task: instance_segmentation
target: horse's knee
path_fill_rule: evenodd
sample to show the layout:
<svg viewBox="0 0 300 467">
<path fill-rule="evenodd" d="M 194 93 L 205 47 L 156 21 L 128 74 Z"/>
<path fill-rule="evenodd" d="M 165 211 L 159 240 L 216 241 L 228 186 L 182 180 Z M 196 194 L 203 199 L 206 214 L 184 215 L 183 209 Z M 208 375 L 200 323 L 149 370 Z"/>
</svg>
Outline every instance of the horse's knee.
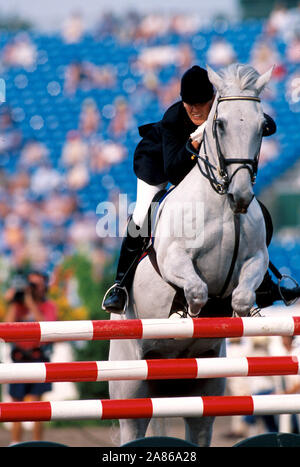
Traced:
<svg viewBox="0 0 300 467">
<path fill-rule="evenodd" d="M 189 306 L 190 314 L 197 316 L 201 309 L 206 303 L 208 299 L 208 288 L 205 283 L 201 281 L 201 283 L 194 284 L 188 284 L 184 287 L 184 291 L 187 302 Z"/>
<path fill-rule="evenodd" d="M 243 290 L 236 288 L 238 289 L 235 289 L 232 295 L 232 307 L 235 313 L 236 313 L 240 316 L 245 316 L 248 314 L 254 303 L 256 298 L 255 292 L 250 290 L 243 289 Z"/>
</svg>

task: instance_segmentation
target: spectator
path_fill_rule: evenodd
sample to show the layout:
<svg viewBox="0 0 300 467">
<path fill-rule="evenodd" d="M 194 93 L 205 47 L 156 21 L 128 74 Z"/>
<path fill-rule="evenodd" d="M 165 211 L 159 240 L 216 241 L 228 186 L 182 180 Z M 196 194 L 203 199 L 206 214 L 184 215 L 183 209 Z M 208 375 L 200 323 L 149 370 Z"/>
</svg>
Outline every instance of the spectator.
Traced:
<svg viewBox="0 0 300 467">
<path fill-rule="evenodd" d="M 127 132 L 131 125 L 131 113 L 128 105 L 126 101 L 123 97 L 116 98 L 114 103 L 115 109 L 115 116 L 113 117 L 109 126 L 109 130 L 111 134 L 115 139 L 123 135 Z"/>
<path fill-rule="evenodd" d="M 81 83 L 84 78 L 84 71 L 82 66 L 81 63 L 77 62 L 73 62 L 66 67 L 65 75 L 64 90 L 67 95 L 72 95 L 76 92 L 79 85 Z"/>
<path fill-rule="evenodd" d="M 264 139 L 262 141 L 260 153 L 260 157 L 259 162 L 260 166 L 262 166 L 266 164 L 270 161 L 278 157 L 279 153 L 279 147 L 278 143 L 276 139 L 273 138 L 268 140 Z"/>
<path fill-rule="evenodd" d="M 268 36 L 272 36 L 281 35 L 282 32 L 285 31 L 289 21 L 289 13 L 285 5 L 281 3 L 276 3 L 266 23 L 265 29 Z"/>
<path fill-rule="evenodd" d="M 87 61 L 82 62 L 74 62 L 66 67 L 64 89 L 65 94 L 70 95 L 75 94 L 78 88 L 80 88 L 86 91 L 93 89 L 106 89 L 111 88 L 115 85 L 116 79 L 116 74 L 115 69 L 111 66 L 97 66 L 94 64 Z"/>
<path fill-rule="evenodd" d="M 288 12 L 288 16 L 287 23 L 285 27 L 281 32 L 283 40 L 288 44 L 291 41 L 296 37 L 294 36 L 299 36 L 300 30 L 300 2 L 298 2 L 298 5 L 294 8 L 289 9 Z"/>
<path fill-rule="evenodd" d="M 20 148 L 22 141 L 23 136 L 21 131 L 17 127 L 13 121 L 12 118 L 11 110 L 9 106 L 6 105 L 1 107 L 0 114 L 0 154 L 2 154 L 10 152 L 15 151 Z"/>
<path fill-rule="evenodd" d="M 211 65 L 217 67 L 221 67 L 229 65 L 235 61 L 236 61 L 236 54 L 232 46 L 229 42 L 222 38 L 214 38 L 207 52 L 207 62 Z"/>
<path fill-rule="evenodd" d="M 251 64 L 261 75 L 267 71 L 272 67 L 275 67 L 272 74 L 272 78 L 280 80 L 284 78 L 286 74 L 286 69 L 277 50 L 275 48 L 274 44 L 268 40 L 262 39 L 257 42 L 254 46 L 251 51 L 251 56 L 250 58 Z"/>
<path fill-rule="evenodd" d="M 31 40 L 27 33 L 22 32 L 18 34 L 14 37 L 13 41 L 9 43 L 4 47 L 3 52 L 3 64 L 8 67 L 19 67 L 29 68 L 35 65 L 37 57 L 37 50 L 35 45 Z"/>
<path fill-rule="evenodd" d="M 67 140 L 64 145 L 61 158 L 62 162 L 65 166 L 72 166 L 83 161 L 87 160 L 89 154 L 89 150 L 88 145 L 82 138 L 78 131 L 73 130 L 67 133 Z"/>
<path fill-rule="evenodd" d="M 9 303 L 7 314 L 5 317 L 5 322 L 36 321 L 52 321 L 57 319 L 57 314 L 56 305 L 47 299 L 47 295 L 48 279 L 46 275 L 37 271 L 33 271 L 26 277 L 21 274 L 16 276 L 11 288 L 6 292 L 6 298 Z M 51 345 L 45 343 L 39 345 L 35 342 L 19 342 L 12 345 L 11 354 L 12 361 L 17 363 L 30 362 L 49 362 L 51 353 Z M 24 399 L 32 401 L 40 401 L 44 393 L 51 390 L 51 383 L 18 383 L 9 385 L 9 393 L 14 402 L 24 401 Z M 11 444 L 15 444 L 21 442 L 22 436 L 22 426 L 20 422 L 14 422 L 12 425 L 12 430 L 11 434 L 12 438 Z M 33 431 L 33 440 L 40 441 L 43 436 L 42 426 L 41 422 L 34 422 Z"/>
<path fill-rule="evenodd" d="M 49 153 L 49 151 L 45 144 L 39 141 L 33 139 L 26 142 L 21 151 L 20 163 L 21 167 L 33 167 L 42 163 L 46 163 Z"/>
<path fill-rule="evenodd" d="M 126 20 L 123 25 L 122 23 L 122 28 L 120 28 L 120 22 L 114 13 L 110 11 L 108 11 L 103 13 L 98 21 L 96 26 L 94 35 L 96 40 L 99 40 L 104 37 L 111 36 L 115 35 L 120 33 L 120 29 L 123 29 L 127 24 Z"/>
<path fill-rule="evenodd" d="M 79 118 L 79 129 L 82 136 L 87 138 L 94 134 L 98 131 L 100 123 L 100 114 L 97 107 L 96 102 L 92 99 L 86 99 L 83 103 Z"/>
<path fill-rule="evenodd" d="M 169 65 L 177 65 L 180 69 L 184 69 L 190 65 L 193 59 L 193 54 L 189 45 L 185 44 L 180 46 L 166 45 L 160 45 L 151 47 L 147 47 L 142 50 L 139 55 L 137 59 L 136 65 L 139 70 L 144 73 L 148 71 L 153 71 L 158 70 Z"/>
<path fill-rule="evenodd" d="M 24 244 L 25 238 L 24 230 L 23 225 L 20 219 L 14 213 L 10 213 L 5 220 L 3 234 L 4 240 L 6 247 L 12 250 L 16 250 Z"/>
<path fill-rule="evenodd" d="M 157 37 L 162 36 L 167 33 L 169 26 L 169 22 L 168 18 L 158 14 L 150 14 L 143 17 L 136 31 L 135 38 L 137 39 L 141 39 L 145 41 L 149 41 L 153 38 Z"/>
<path fill-rule="evenodd" d="M 43 201 L 42 205 L 41 205 L 44 217 L 47 221 L 53 224 L 53 228 L 63 225 L 73 216 L 77 208 L 77 204 L 76 197 L 70 193 L 66 194 L 53 193 Z"/>
<path fill-rule="evenodd" d="M 125 148 L 123 145 L 108 140 L 105 142 L 93 147 L 93 150 L 91 156 L 91 166 L 92 170 L 96 172 L 100 172 L 106 168 L 114 164 L 120 163 L 125 157 L 127 153 Z"/>
<path fill-rule="evenodd" d="M 58 171 L 52 167 L 50 163 L 45 163 L 36 168 L 31 178 L 31 184 L 30 188 L 32 192 L 36 195 L 43 195 L 47 194 L 56 189 L 60 187 L 63 181 L 62 175 Z"/>
<path fill-rule="evenodd" d="M 171 19 L 170 30 L 173 31 L 179 35 L 190 35 L 196 33 L 200 27 L 200 23 L 199 16 L 197 15 L 193 15 L 175 14 Z"/>
<path fill-rule="evenodd" d="M 300 30 L 296 32 L 293 38 L 290 42 L 287 47 L 286 54 L 287 58 L 290 63 L 300 63 Z"/>
<path fill-rule="evenodd" d="M 64 42 L 68 44 L 77 43 L 80 41 L 84 32 L 83 18 L 81 13 L 79 11 L 75 11 L 77 12 L 74 12 L 64 21 L 62 31 L 62 35 Z"/>
<path fill-rule="evenodd" d="M 291 74 L 285 84 L 285 95 L 288 102 L 290 106 L 290 109 L 295 112 L 299 112 L 300 106 L 300 73 L 299 71 L 295 71 L 295 72 Z"/>
<path fill-rule="evenodd" d="M 67 182 L 67 186 L 72 190 L 79 190 L 81 189 L 88 184 L 90 178 L 88 169 L 84 163 L 78 163 L 75 165 L 69 170 L 66 178 Z"/>
</svg>

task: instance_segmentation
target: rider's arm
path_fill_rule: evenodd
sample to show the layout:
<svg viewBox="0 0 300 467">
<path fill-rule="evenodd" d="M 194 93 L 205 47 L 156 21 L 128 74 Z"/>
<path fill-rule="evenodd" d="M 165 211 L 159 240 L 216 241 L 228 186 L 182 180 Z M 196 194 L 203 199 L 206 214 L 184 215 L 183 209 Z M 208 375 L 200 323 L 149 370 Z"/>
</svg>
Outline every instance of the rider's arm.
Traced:
<svg viewBox="0 0 300 467">
<path fill-rule="evenodd" d="M 191 154 L 187 151 L 185 145 L 187 143 L 179 139 L 175 132 L 168 128 L 164 128 L 162 135 L 162 146 L 163 152 L 164 170 L 166 175 L 168 179 L 172 184 L 176 185 L 181 182 L 183 178 L 187 175 L 194 166 L 196 161 L 191 159 Z"/>
</svg>

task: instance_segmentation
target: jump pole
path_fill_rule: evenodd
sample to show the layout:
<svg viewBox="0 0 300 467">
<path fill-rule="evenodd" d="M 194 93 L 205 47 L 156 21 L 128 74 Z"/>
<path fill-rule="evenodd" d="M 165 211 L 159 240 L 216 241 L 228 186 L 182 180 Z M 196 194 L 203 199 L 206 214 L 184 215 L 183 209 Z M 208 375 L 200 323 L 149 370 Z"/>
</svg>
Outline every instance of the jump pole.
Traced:
<svg viewBox="0 0 300 467">
<path fill-rule="evenodd" d="M 292 394 L 294 395 L 226 396 L 186 397 L 164 398 L 153 398 L 118 400 L 87 400 L 43 402 L 22 402 L 0 403 L 0 422 L 27 421 L 77 420 L 88 419 L 113 419 L 171 417 L 192 417 L 215 416 L 286 414 L 300 413 L 300 394 Z"/>
<path fill-rule="evenodd" d="M 32 341 L 37 342 L 49 342 L 91 340 L 132 339 L 154 339 L 177 338 L 218 338 L 250 336 L 285 336 L 300 335 L 300 316 L 282 316 L 280 317 L 265 317 L 201 318 L 172 320 L 166 319 L 122 320 L 99 320 L 39 322 L 0 323 L 0 341 L 9 342 Z"/>
<path fill-rule="evenodd" d="M 0 364 L 0 384 L 7 383 L 66 382 L 95 381 L 124 380 L 184 379 L 213 378 L 223 377 L 246 376 L 287 375 L 295 375 L 300 374 L 300 362 L 297 356 L 273 357 L 211 358 L 171 359 L 114 361 L 108 361 L 33 363 L 16 363 Z"/>
</svg>

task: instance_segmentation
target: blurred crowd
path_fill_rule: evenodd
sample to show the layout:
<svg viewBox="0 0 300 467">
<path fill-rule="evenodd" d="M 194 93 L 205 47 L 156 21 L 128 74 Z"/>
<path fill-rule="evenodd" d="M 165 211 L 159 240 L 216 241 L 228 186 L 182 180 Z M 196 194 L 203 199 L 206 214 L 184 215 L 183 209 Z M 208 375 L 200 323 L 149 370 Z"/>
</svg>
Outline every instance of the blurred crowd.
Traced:
<svg viewBox="0 0 300 467">
<path fill-rule="evenodd" d="M 63 132 L 63 140 L 54 159 L 51 140 L 38 136 L 45 123 L 40 115 L 35 115 L 29 120 L 33 135 L 24 134 L 25 111 L 11 102 L 8 91 L 6 103 L 0 106 L 0 222 L 2 233 L 0 240 L 1 262 L 6 260 L 16 269 L 28 261 L 38 268 L 52 268 L 67 254 L 78 249 L 91 253 L 92 258 L 102 257 L 104 263 L 116 246 L 117 241 L 100 239 L 96 233 L 96 206 L 101 200 L 96 193 L 94 207 L 85 208 L 80 196 L 84 191 L 89 197 L 89 186 L 97 191 L 97 182 L 106 181 L 109 195 L 113 201 L 120 187 L 117 176 L 113 179 L 107 178 L 111 168 L 127 162 L 123 167 L 132 173 L 131 160 L 135 145 L 138 141 L 137 126 L 161 117 L 165 109 L 179 98 L 179 84 L 182 73 L 195 62 L 207 63 L 217 69 L 239 60 L 235 42 L 227 40 L 221 31 L 231 26 L 224 21 L 208 43 L 201 28 L 207 27 L 197 15 L 178 14 L 171 16 L 153 14 L 142 16 L 133 11 L 119 17 L 109 11 L 101 16 L 92 31 L 87 31 L 82 13 L 74 12 L 62 25 L 59 39 L 62 45 L 79 44 L 87 38 L 92 43 L 98 43 L 101 55 L 101 40 L 112 39 L 121 48 L 130 43 L 133 51 L 126 69 L 124 63 L 119 66 L 112 60 L 105 63 L 94 63 L 89 59 L 70 57 L 59 72 L 63 78 L 61 87 L 58 79 L 49 81 L 45 78 L 45 95 L 61 96 L 63 103 L 69 104 L 80 94 L 80 111 L 67 116 L 72 122 L 72 127 L 64 129 L 64 121 L 56 123 Z M 249 52 L 249 61 L 261 74 L 275 64 L 273 81 L 264 96 L 264 110 L 276 119 L 273 103 L 279 97 L 278 82 L 283 86 L 285 96 L 293 105 L 297 103 L 300 79 L 300 72 L 289 73 L 289 66 L 300 62 L 300 7 L 289 11 L 283 5 L 276 5 Z M 8 38 L 0 50 L 0 68 L 3 75 L 15 70 L 14 86 L 22 90 L 29 88 L 28 73 L 34 75 L 39 64 L 47 62 L 47 50 L 41 49 L 33 34 L 21 32 Z M 263 140 L 260 162 L 262 166 L 280 155 L 281 148 L 278 137 Z M 93 94 L 97 90 L 110 93 L 111 101 L 102 103 L 100 95 Z M 150 109 L 145 118 L 146 108 Z M 55 120 L 56 114 L 49 116 Z"/>
<path fill-rule="evenodd" d="M 118 193 L 128 189 L 128 180 L 132 181 L 131 194 L 135 192 L 135 181 L 132 172 L 132 155 L 138 140 L 137 125 L 159 120 L 168 106 L 179 100 L 180 80 L 183 72 L 195 63 L 203 66 L 207 63 L 216 69 L 241 60 L 236 36 L 231 40 L 223 33 L 232 27 L 226 19 L 209 26 L 198 15 L 178 14 L 168 16 L 157 14 L 141 15 L 136 12 L 129 12 L 121 16 L 108 12 L 103 14 L 92 30 L 87 30 L 83 15 L 77 11 L 65 20 L 56 36 L 57 42 L 55 54 L 60 54 L 60 49 L 83 44 L 88 49 L 96 44 L 99 61 L 72 52 L 61 66 L 48 64 L 47 42 L 41 47 L 36 34 L 21 32 L 8 36 L 0 45 L 0 77 L 12 79 L 8 84 L 24 94 L 24 101 L 30 99 L 30 77 L 44 80 L 39 106 L 51 96 L 58 99 L 47 118 L 43 118 L 41 109 L 27 121 L 26 108 L 10 98 L 9 85 L 5 103 L 0 106 L 0 283 L 5 283 L 12 269 L 16 270 L 27 265 L 51 273 L 67 256 L 80 251 L 90 257 L 95 278 L 101 281 L 106 263 L 114 253 L 121 239 L 115 238 L 100 238 L 96 231 L 97 217 L 96 208 L 99 201 L 110 200 L 117 206 Z M 277 3 L 247 51 L 248 62 L 261 74 L 274 66 L 273 79 L 263 97 L 264 111 L 277 119 L 275 104 L 278 99 L 287 100 L 291 113 L 300 112 L 300 32 L 300 7 L 289 9 Z M 254 339 L 231 339 L 228 349 L 228 356 L 300 355 L 300 348 L 298 338 L 258 338 Z M 285 393 L 300 392 L 300 376 L 229 378 L 227 389 L 231 395 Z M 266 431 L 299 431 L 299 420 L 294 417 L 282 418 L 271 417 L 261 419 Z M 275 137 L 263 139 L 260 157 L 262 167 L 282 154 L 281 140 L 276 133 Z M 231 436 L 249 436 L 257 431 L 258 421 L 255 417 L 232 417 Z M 71 272 L 66 281 L 69 287 L 65 294 L 71 309 L 78 307 L 78 293 Z M 111 56 L 105 61 L 100 58 L 104 41 L 112 46 Z M 117 51 L 121 57 L 127 46 L 131 48 L 130 56 L 116 63 L 113 54 Z M 46 123 L 53 128 L 50 139 L 42 133 Z M 45 73 L 36 73 L 40 66 L 45 66 Z M 58 115 L 58 105 L 64 109 L 64 115 Z M 121 166 L 119 173 L 113 170 Z M 71 126 L 64 123 L 71 120 Z"/>
<path fill-rule="evenodd" d="M 269 357 L 292 356 L 300 359 L 300 343 L 299 336 L 267 337 L 262 337 L 240 338 L 233 338 L 228 340 L 227 353 L 227 357 L 231 358 L 254 357 Z M 298 373 L 291 375 L 276 375 L 233 377 L 227 379 L 227 390 L 229 395 L 236 396 L 257 395 L 292 394 L 300 392 L 300 377 Z M 300 434 L 300 419 L 299 414 L 282 414 L 284 415 L 248 416 L 239 416 L 231 417 L 231 428 L 228 432 L 228 437 L 247 437 L 254 436 L 263 432 L 284 432 Z"/>
</svg>

